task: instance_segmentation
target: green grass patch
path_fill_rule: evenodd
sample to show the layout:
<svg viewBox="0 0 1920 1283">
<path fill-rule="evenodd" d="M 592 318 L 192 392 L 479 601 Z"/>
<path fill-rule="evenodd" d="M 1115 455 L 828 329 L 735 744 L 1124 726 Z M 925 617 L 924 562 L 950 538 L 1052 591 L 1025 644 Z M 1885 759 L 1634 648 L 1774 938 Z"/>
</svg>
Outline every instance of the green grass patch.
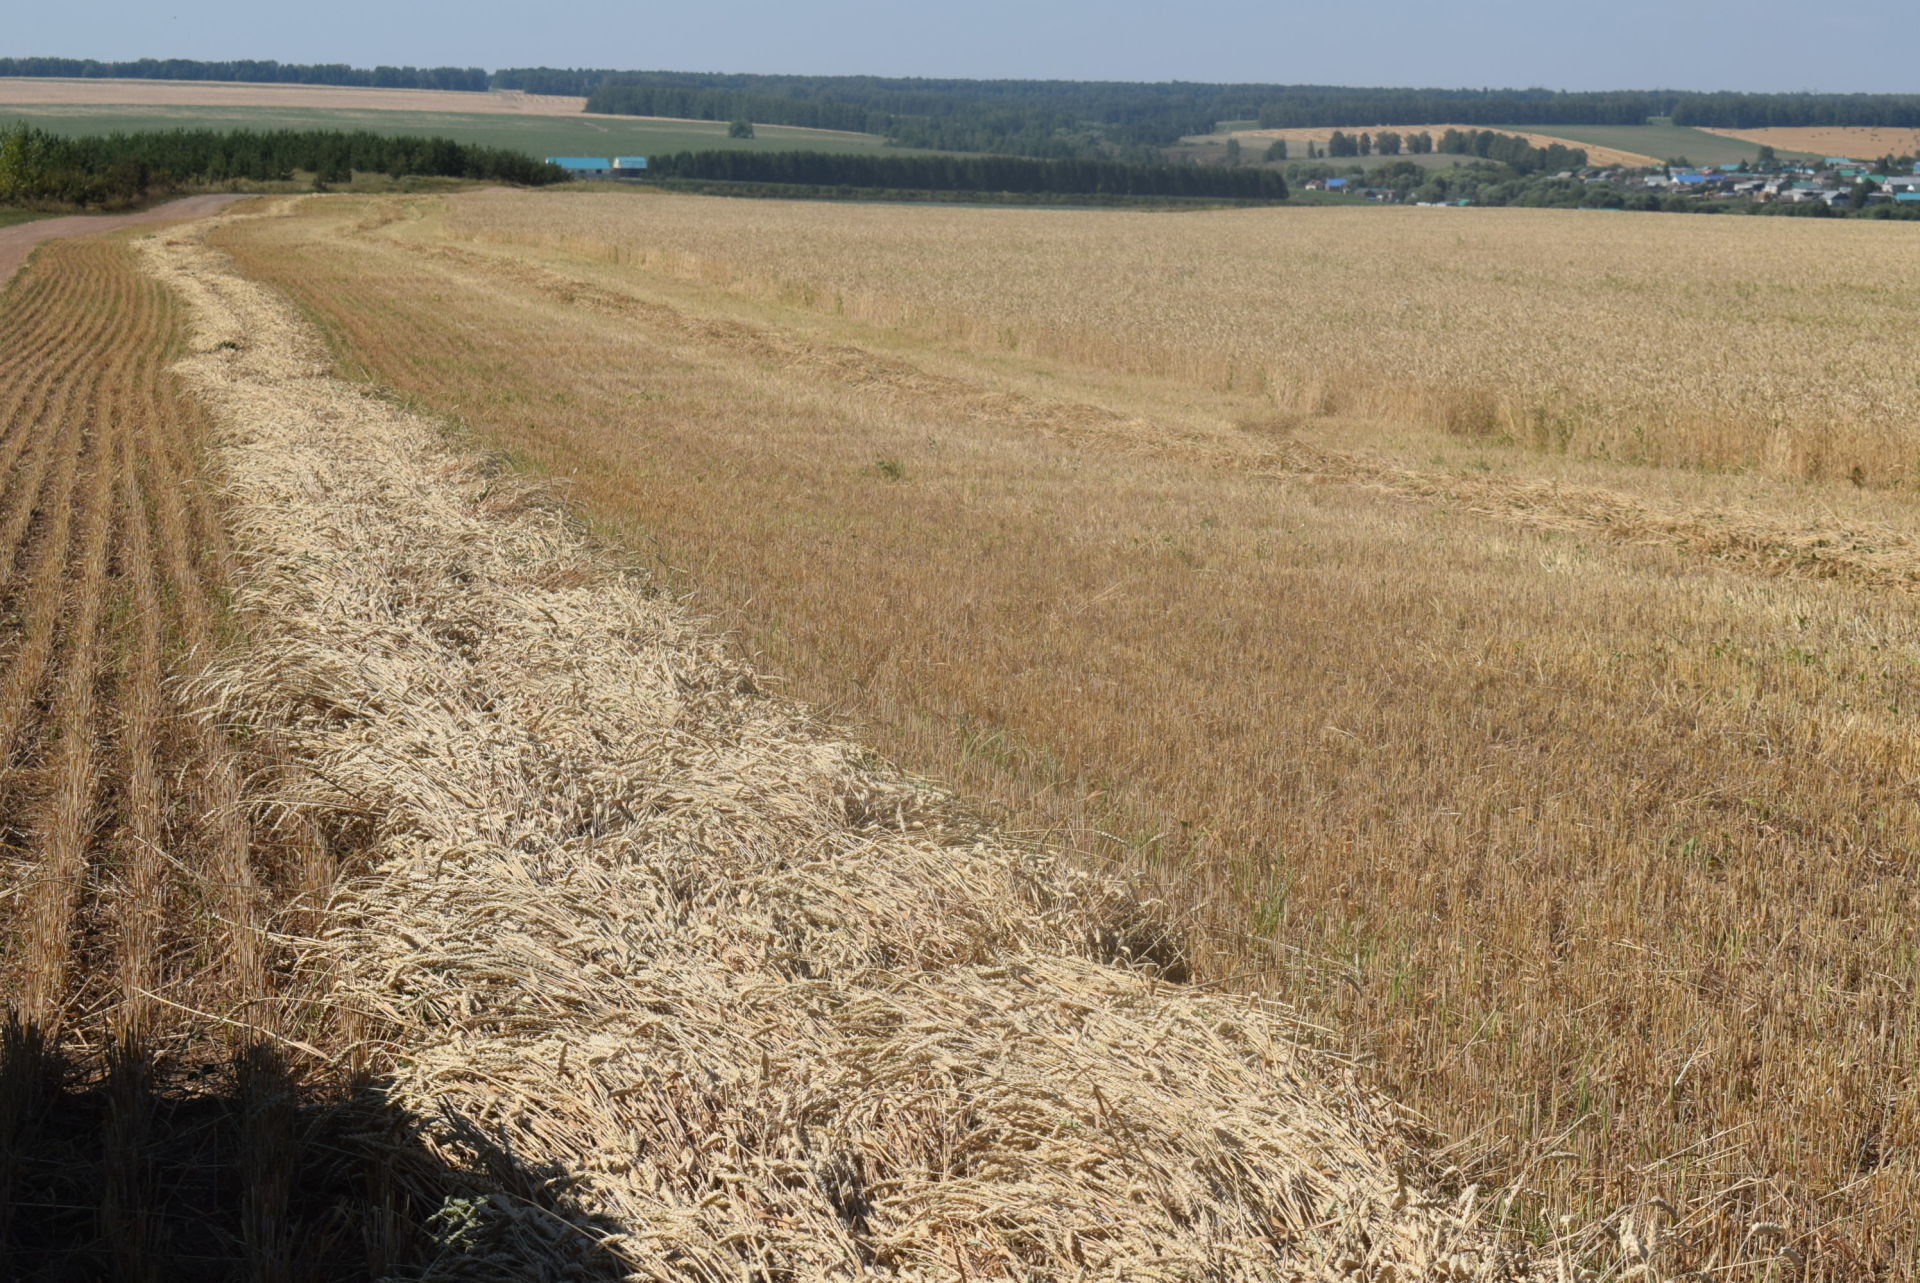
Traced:
<svg viewBox="0 0 1920 1283">
<path fill-rule="evenodd" d="M 0 229 L 51 216 L 43 212 L 31 210 L 0 207 Z"/>
<path fill-rule="evenodd" d="M 854 153 L 877 151 L 886 145 L 879 136 L 771 125 L 756 126 L 755 139 L 729 139 L 727 122 L 669 121 L 596 115 L 544 116 L 364 109 L 201 106 L 98 106 L 6 104 L 4 83 L 0 81 L 0 122 L 18 118 L 56 134 L 77 135 L 181 129 L 254 130 L 365 130 L 386 136 L 411 135 L 443 137 L 467 144 L 513 149 L 533 155 L 651 155 L 700 150 L 800 150 Z"/>
</svg>

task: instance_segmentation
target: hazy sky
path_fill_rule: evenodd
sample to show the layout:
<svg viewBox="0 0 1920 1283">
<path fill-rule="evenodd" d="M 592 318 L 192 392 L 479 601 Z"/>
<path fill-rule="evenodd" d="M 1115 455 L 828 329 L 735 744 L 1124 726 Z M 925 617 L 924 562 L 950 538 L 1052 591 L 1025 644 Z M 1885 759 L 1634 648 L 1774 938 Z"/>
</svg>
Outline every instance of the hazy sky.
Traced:
<svg viewBox="0 0 1920 1283">
<path fill-rule="evenodd" d="M 539 65 L 657 69 L 984 77 L 1299 82 L 1363 85 L 1734 88 L 1760 90 L 1920 91 L 1920 3 L 1915 0 L 1451 0 L 1372 0 L 1356 6 L 1241 0 L 1185 5 L 1132 0 L 988 0 L 922 5 L 869 0 L 720 0 L 705 4 L 560 0 L 553 2 L 342 0 L 302 4 L 205 3 L 200 0 L 95 0 L 50 4 L 10 0 L 0 24 L 0 54 L 93 57 L 277 58 L 282 61 L 484 66 Z"/>
</svg>

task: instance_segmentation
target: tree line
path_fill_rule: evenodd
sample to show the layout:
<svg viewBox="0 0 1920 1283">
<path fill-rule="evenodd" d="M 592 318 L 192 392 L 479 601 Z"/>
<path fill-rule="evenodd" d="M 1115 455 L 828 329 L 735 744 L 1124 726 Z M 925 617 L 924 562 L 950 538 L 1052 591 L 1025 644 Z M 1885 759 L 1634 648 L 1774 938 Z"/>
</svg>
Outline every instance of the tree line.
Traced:
<svg viewBox="0 0 1920 1283">
<path fill-rule="evenodd" d="M 127 206 L 176 191 L 239 180 L 289 181 L 296 170 L 311 172 L 322 182 L 348 182 L 355 171 L 384 173 L 393 176 L 441 176 L 532 185 L 564 181 L 562 170 L 514 150 L 466 145 L 448 139 L 414 136 L 388 137 L 361 131 L 231 131 L 193 130 L 64 137 L 21 123 L 0 130 L 0 204 L 47 205 L 81 208 Z"/>
<path fill-rule="evenodd" d="M 1684 96 L 1671 113 L 1675 125 L 1746 129 L 1770 127 L 1841 126 L 1920 127 L 1920 94 L 1767 94 L 1703 93 Z"/>
<path fill-rule="evenodd" d="M 1398 126 L 1643 125 L 1652 117 L 1671 117 L 1676 124 L 1733 127 L 1772 125 L 1920 125 L 1920 94 L 1746 94 L 1635 90 L 1568 92 L 1539 89 L 1392 89 L 1294 85 L 948 80 L 599 71 L 559 73 L 543 70 L 506 73 L 533 92 L 541 77 L 555 77 L 556 87 L 588 94 L 588 111 L 609 114 L 657 115 L 855 130 L 882 135 L 897 145 L 952 151 L 991 151 L 1034 156 L 1133 155 L 1211 130 L 1222 120 L 1255 120 L 1263 128 L 1344 126 L 1356 121 L 1386 121 Z"/>
<path fill-rule="evenodd" d="M 1386 130 L 1376 133 L 1333 130 L 1323 148 L 1309 142 L 1309 158 L 1362 158 L 1372 156 L 1388 157 L 1438 153 L 1471 156 L 1504 164 L 1519 174 L 1584 168 L 1589 163 L 1586 150 L 1555 143 L 1536 147 L 1523 137 L 1491 131 L 1447 129 L 1437 141 L 1429 131 L 1407 134 Z M 1287 159 L 1283 144 L 1277 155 L 1270 153 L 1269 159 Z"/>
<path fill-rule="evenodd" d="M 1583 149 L 1555 143 L 1536 147 L 1523 137 L 1484 130 L 1449 130 L 1443 132 L 1434 149 L 1441 153 L 1469 155 L 1502 163 L 1522 175 L 1538 172 L 1555 172 L 1585 168 L 1589 154 Z"/>
<path fill-rule="evenodd" d="M 269 60 L 202 61 L 174 59 L 119 62 L 43 57 L 0 58 L 0 76 L 108 77 L 318 84 L 483 91 L 489 88 L 589 98 L 588 111 L 855 130 L 876 133 L 906 147 L 1060 157 L 1135 154 L 1211 130 L 1222 120 L 1255 120 L 1264 128 L 1347 126 L 1361 120 L 1403 126 L 1640 125 L 1652 117 L 1671 117 L 1675 124 L 1734 128 L 1829 125 L 1920 127 L 1920 94 L 1742 93 L 1661 90 L 1559 91 L 1542 88 L 1379 88 L 1308 85 L 937 79 L 854 76 L 755 75 L 581 68 L 357 68 L 341 64 L 285 64 Z"/>
<path fill-rule="evenodd" d="M 1275 170 L 1213 166 L 1157 164 L 1148 165 L 1100 160 L 974 155 L 854 155 L 797 151 L 757 152 L 735 150 L 679 153 L 650 159 L 649 177 L 817 187 L 1038 195 L 1085 195 L 1279 201 L 1289 195 L 1285 178 Z"/>
<path fill-rule="evenodd" d="M 270 60 L 205 61 L 180 59 L 143 59 L 119 62 L 49 57 L 0 57 L 0 77 L 153 79 L 158 80 L 337 85 L 343 86 L 449 90 L 483 92 L 490 88 L 491 76 L 483 68 L 388 66 L 357 68 L 344 64 L 285 64 Z"/>
<path fill-rule="evenodd" d="M 1755 128 L 1771 126 L 1873 126 L 1920 127 L 1920 94 L 1742 93 L 1687 91 L 1612 91 L 1572 93 L 1542 90 L 1326 89 L 1290 86 L 1260 108 L 1257 118 L 1262 128 L 1316 127 L 1360 121 L 1388 121 L 1400 126 L 1449 123 L 1471 125 L 1643 125 L 1654 117 L 1670 118 L 1674 125 L 1722 128 Z"/>
<path fill-rule="evenodd" d="M 1255 97 L 1235 97 L 1233 86 L 1127 84 L 1111 82 L 989 81 L 844 77 L 764 76 L 647 72 L 606 74 L 589 93 L 587 111 L 606 114 L 674 116 L 859 131 L 881 135 L 894 145 L 931 150 L 990 152 L 1045 158 L 1095 158 L 1112 155 L 1146 162 L 1149 150 L 1189 134 L 1209 132 L 1225 114 L 1256 109 Z"/>
<path fill-rule="evenodd" d="M 1357 121 L 1381 121 L 1403 126 L 1440 124 L 1495 125 L 1547 124 L 1644 125 L 1649 117 L 1671 114 L 1678 94 L 1662 91 L 1561 92 L 1542 89 L 1406 89 L 1293 86 L 1281 88 L 1260 105 L 1255 115 L 1261 128 L 1300 128 L 1350 124 Z"/>
</svg>

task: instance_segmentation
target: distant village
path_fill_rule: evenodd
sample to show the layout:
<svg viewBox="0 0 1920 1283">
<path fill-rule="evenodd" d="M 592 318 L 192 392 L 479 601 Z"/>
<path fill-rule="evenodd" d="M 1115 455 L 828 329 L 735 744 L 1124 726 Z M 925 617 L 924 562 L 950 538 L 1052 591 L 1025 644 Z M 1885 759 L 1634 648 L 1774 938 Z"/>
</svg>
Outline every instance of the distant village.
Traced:
<svg viewBox="0 0 1920 1283">
<path fill-rule="evenodd" d="M 1835 206 L 1851 203 L 1862 184 L 1866 203 L 1888 201 L 1920 203 L 1920 164 L 1911 164 L 1909 173 L 1882 173 L 1852 159 L 1828 157 L 1824 161 L 1774 165 L 1764 170 L 1744 165 L 1671 168 L 1660 171 L 1602 170 L 1581 175 L 1562 173 L 1561 178 L 1581 177 L 1589 183 L 1609 183 L 1631 190 L 1726 199 L 1733 198 L 1791 203 L 1820 202 Z"/>
<path fill-rule="evenodd" d="M 1565 170 L 1541 177 L 1659 198 L 1792 204 L 1819 203 L 1836 208 L 1892 203 L 1920 207 L 1920 161 L 1905 159 L 1897 166 L 1867 164 L 1850 158 L 1829 157 L 1819 161 L 1778 161 L 1763 156 L 1761 162 L 1701 166 L 1667 165 L 1639 168 L 1619 166 Z M 1373 186 L 1365 175 L 1313 177 L 1303 184 L 1306 190 L 1357 196 L 1379 202 L 1434 206 L 1472 203 L 1466 199 L 1427 200 L 1405 185 Z"/>
</svg>

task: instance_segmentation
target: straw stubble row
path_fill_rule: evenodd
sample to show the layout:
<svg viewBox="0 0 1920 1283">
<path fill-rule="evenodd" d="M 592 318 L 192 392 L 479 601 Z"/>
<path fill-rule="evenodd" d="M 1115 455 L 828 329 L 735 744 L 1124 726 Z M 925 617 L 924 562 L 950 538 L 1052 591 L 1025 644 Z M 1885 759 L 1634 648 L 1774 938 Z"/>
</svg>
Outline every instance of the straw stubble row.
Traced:
<svg viewBox="0 0 1920 1283">
<path fill-rule="evenodd" d="M 284 902 L 293 883 L 310 890 L 316 869 L 297 870 L 276 835 L 257 830 L 245 776 L 260 760 L 186 706 L 174 670 L 201 661 L 219 641 L 224 532 L 201 465 L 206 422 L 168 372 L 185 318 L 164 287 L 141 274 L 124 244 L 99 239 L 47 245 L 0 299 L 0 1018 L 0 1274 L 29 1278 L 52 1266 L 144 1278 L 182 1258 L 235 1259 L 269 1271 L 287 1265 L 263 1234 L 235 1242 L 213 1223 L 220 1200 L 218 1096 L 235 1056 L 249 1062 L 287 1021 L 283 981 L 264 966 L 267 868 Z M 245 1142 L 290 1162 L 292 1138 L 248 1127 Z M 262 1074 L 236 1097 L 242 1109 L 290 1089 Z M 287 1207 L 250 1190 L 237 1200 L 265 1219 L 284 1219 Z"/>
</svg>

